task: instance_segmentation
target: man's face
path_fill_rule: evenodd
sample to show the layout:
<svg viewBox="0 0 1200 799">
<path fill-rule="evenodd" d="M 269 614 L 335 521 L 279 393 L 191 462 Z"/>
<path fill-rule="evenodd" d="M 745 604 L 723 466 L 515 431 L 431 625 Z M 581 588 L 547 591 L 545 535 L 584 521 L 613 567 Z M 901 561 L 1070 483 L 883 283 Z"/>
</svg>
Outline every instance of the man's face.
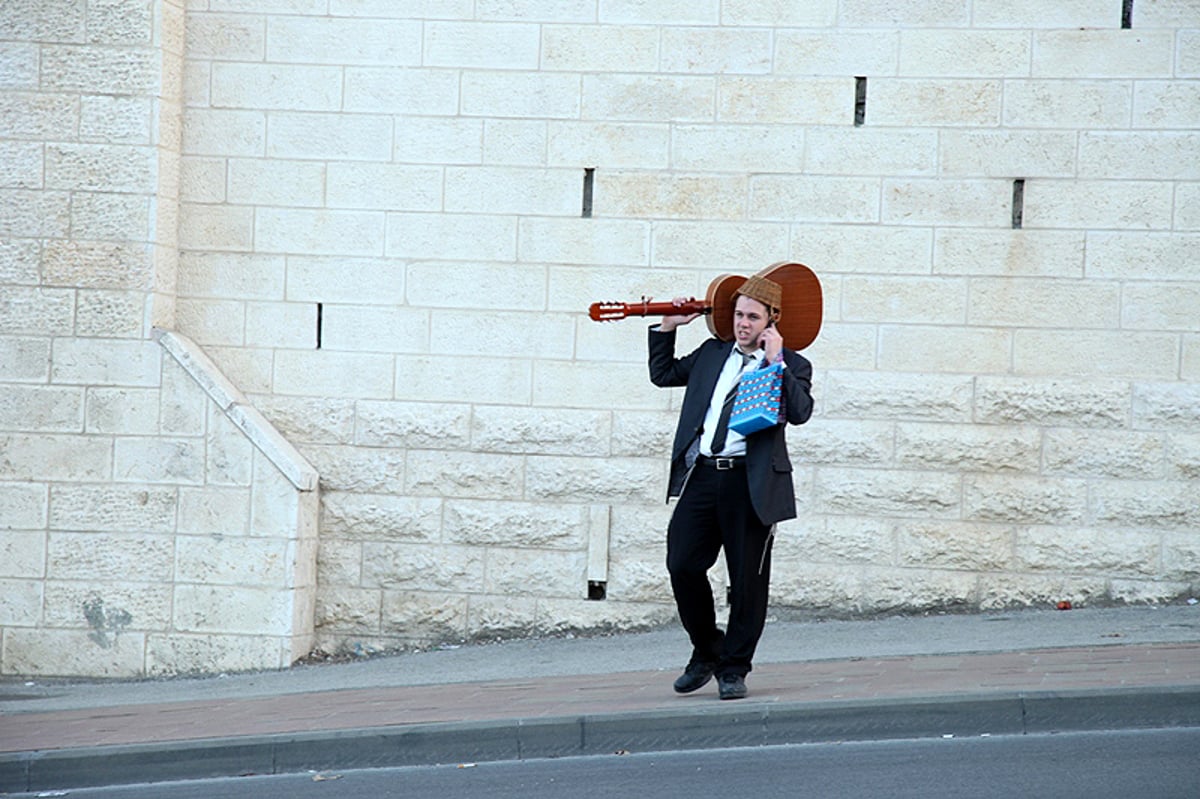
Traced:
<svg viewBox="0 0 1200 799">
<path fill-rule="evenodd" d="M 763 303 L 743 295 L 739 295 L 736 301 L 733 318 L 733 324 L 735 336 L 738 347 L 744 351 L 751 352 L 759 346 L 759 337 L 766 328 L 770 318 L 768 309 Z"/>
</svg>

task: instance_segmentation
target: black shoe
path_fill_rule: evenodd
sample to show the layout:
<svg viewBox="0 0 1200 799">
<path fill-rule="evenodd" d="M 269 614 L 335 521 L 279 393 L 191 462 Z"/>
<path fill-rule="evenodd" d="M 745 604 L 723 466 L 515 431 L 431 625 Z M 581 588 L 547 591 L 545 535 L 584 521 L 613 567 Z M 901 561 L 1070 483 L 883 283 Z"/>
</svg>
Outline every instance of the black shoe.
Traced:
<svg viewBox="0 0 1200 799">
<path fill-rule="evenodd" d="M 719 696 L 721 700 L 743 699 L 747 694 L 747 688 L 743 676 L 738 674 L 722 674 L 718 680 Z"/>
<path fill-rule="evenodd" d="M 715 664 L 703 662 L 693 662 L 688 664 L 684 672 L 674 683 L 674 690 L 678 693 L 684 694 L 694 692 L 708 683 L 713 678 Z"/>
</svg>

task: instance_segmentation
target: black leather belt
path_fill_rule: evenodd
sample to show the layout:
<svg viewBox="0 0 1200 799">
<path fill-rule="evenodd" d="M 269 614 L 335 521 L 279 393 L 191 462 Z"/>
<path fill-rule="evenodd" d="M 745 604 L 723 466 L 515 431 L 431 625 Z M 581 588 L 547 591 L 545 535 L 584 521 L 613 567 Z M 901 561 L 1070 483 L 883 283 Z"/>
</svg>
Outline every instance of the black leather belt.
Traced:
<svg viewBox="0 0 1200 799">
<path fill-rule="evenodd" d="M 700 454 L 695 462 L 699 465 L 714 468 L 719 471 L 730 470 L 743 467 L 745 463 L 745 456 L 731 457 L 708 457 Z"/>
</svg>

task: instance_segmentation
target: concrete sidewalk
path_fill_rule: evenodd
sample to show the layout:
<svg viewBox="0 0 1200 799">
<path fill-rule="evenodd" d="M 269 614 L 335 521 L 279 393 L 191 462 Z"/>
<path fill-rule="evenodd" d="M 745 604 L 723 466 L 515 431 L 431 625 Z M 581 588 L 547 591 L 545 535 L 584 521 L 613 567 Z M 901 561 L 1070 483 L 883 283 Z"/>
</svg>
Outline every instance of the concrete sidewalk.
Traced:
<svg viewBox="0 0 1200 799">
<path fill-rule="evenodd" d="M 818 622 L 774 622 L 767 625 L 745 701 L 719 702 L 713 683 L 693 695 L 675 696 L 670 686 L 689 653 L 683 633 L 675 629 L 593 638 L 556 638 L 478 645 L 273 672 L 194 679 L 104 682 L 0 680 L 0 791 L 34 791 L 138 781 L 354 768 L 794 742 L 1200 725 L 1200 606 L 1179 606 L 1021 612 Z"/>
</svg>

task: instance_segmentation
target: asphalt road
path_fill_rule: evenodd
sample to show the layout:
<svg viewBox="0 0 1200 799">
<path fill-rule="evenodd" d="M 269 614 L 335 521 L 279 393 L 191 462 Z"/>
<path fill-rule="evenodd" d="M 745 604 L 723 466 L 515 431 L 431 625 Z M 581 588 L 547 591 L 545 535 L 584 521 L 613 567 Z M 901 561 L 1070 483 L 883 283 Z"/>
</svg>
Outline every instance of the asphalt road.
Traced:
<svg viewBox="0 0 1200 799">
<path fill-rule="evenodd" d="M 632 799 L 694 799 L 699 796 L 751 796 L 755 799 L 791 799 L 797 796 L 918 798 L 1027 796 L 1099 799 L 1138 797 L 1195 799 L 1200 793 L 1200 728 L 797 745 L 681 752 L 651 753 L 370 770 L 108 787 L 10 796 L 68 796 L 72 799 L 225 799 L 229 798 L 294 799 L 450 797 L 463 799 L 558 799 L 563 796 Z"/>
</svg>

